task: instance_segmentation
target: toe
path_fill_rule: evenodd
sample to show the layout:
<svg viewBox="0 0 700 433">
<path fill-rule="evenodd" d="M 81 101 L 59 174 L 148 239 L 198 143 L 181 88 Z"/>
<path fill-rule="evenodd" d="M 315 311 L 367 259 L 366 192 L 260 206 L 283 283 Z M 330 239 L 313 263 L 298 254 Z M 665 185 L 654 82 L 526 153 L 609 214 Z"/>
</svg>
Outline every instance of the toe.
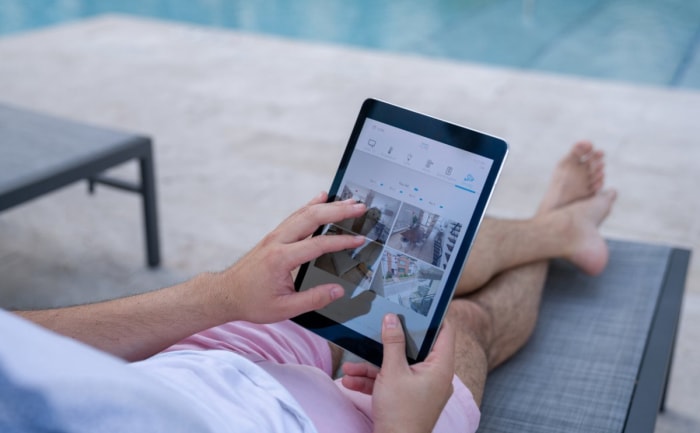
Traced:
<svg viewBox="0 0 700 433">
<path fill-rule="evenodd" d="M 593 150 L 593 146 L 591 142 L 587 141 L 578 141 L 573 147 L 571 154 L 578 160 L 584 158 Z"/>
</svg>

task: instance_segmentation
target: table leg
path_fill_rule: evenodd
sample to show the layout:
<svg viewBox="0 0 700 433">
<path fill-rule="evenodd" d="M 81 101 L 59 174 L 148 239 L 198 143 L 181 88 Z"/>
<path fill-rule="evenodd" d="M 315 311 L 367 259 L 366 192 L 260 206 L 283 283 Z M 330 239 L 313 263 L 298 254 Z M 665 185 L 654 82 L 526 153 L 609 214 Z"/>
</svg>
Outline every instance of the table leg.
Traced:
<svg viewBox="0 0 700 433">
<path fill-rule="evenodd" d="M 160 263 L 160 253 L 156 199 L 154 159 L 153 158 L 151 142 L 149 142 L 147 151 L 140 159 L 141 182 L 143 202 L 144 220 L 144 232 L 146 244 L 147 262 L 149 267 L 158 267 Z"/>
</svg>

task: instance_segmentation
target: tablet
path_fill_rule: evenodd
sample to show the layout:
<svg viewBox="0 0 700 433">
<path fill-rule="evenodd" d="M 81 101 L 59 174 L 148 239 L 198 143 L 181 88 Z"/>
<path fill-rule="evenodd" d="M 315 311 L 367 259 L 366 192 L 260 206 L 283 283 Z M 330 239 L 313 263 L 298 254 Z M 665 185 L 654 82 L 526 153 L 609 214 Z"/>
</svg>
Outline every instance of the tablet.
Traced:
<svg viewBox="0 0 700 433">
<path fill-rule="evenodd" d="M 507 144 L 501 139 L 377 100 L 368 99 L 363 104 L 329 192 L 329 201 L 353 198 L 368 207 L 362 216 L 321 227 L 314 235 L 352 234 L 365 236 L 365 243 L 357 248 L 323 255 L 301 267 L 295 282 L 296 290 L 302 291 L 323 283 L 338 283 L 344 287 L 345 295 L 325 308 L 295 317 L 293 321 L 377 366 L 382 362 L 381 327 L 383 316 L 389 312 L 396 313 L 401 320 L 407 339 L 406 357 L 411 364 L 424 360 L 433 345 L 507 153 Z"/>
</svg>

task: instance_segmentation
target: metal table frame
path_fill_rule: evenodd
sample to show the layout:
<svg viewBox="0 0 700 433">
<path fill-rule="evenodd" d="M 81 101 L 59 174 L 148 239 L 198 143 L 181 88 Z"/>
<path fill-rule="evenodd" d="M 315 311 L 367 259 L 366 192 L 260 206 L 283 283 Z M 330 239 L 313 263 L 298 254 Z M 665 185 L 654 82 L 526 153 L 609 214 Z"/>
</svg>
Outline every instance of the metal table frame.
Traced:
<svg viewBox="0 0 700 433">
<path fill-rule="evenodd" d="M 97 183 L 142 195 L 146 258 L 149 267 L 157 267 L 160 263 L 160 253 L 153 151 L 150 137 L 100 128 L 0 104 L 0 159 L 5 158 L 4 164 L 12 164 L 14 176 L 10 178 L 0 176 L 0 212 L 61 188 L 78 181 L 87 180 L 91 193 Z M 43 158 L 41 151 L 33 146 L 40 140 L 42 145 L 60 146 L 60 143 L 76 143 L 79 147 L 81 139 L 85 141 L 95 136 L 97 143 L 90 141 L 91 149 L 72 159 L 59 159 L 54 166 L 24 170 L 22 163 L 31 158 Z M 139 160 L 140 183 L 135 183 L 103 176 L 103 171 L 132 160 Z M 20 140 L 25 135 L 31 135 L 31 140 Z M 51 132 L 44 135 L 37 133 L 45 129 Z"/>
</svg>

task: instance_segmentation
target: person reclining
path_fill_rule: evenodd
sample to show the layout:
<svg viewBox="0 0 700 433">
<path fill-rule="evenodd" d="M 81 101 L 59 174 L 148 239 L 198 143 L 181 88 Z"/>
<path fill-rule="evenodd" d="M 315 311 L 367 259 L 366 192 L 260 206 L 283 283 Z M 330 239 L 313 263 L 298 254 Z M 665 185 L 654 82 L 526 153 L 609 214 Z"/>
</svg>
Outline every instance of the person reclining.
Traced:
<svg viewBox="0 0 700 433">
<path fill-rule="evenodd" d="M 524 220 L 484 219 L 435 346 L 424 362 L 409 366 L 405 357 L 405 339 L 396 314 L 388 314 L 382 321 L 384 359 L 381 369 L 365 363 L 341 363 L 342 350 L 287 320 L 304 312 L 321 308 L 344 295 L 341 286 L 328 283 L 300 293 L 294 291 L 293 272 L 298 266 L 328 252 L 357 248 L 365 239 L 349 235 L 309 237 L 321 225 L 363 215 L 366 207 L 351 200 L 328 203 L 324 192 L 286 219 L 240 260 L 224 271 L 203 273 L 181 284 L 144 294 L 94 304 L 48 310 L 15 312 L 29 321 L 132 363 L 107 362 L 104 355 L 2 313 L 0 324 L 44 346 L 46 359 L 21 359 L 33 349 L 0 349 L 0 381 L 14 386 L 0 387 L 0 426 L 3 431 L 30 430 L 40 422 L 20 410 L 32 394 L 22 380 L 33 382 L 32 390 L 50 395 L 76 383 L 75 377 L 89 376 L 80 389 L 85 402 L 68 398 L 53 400 L 45 409 L 53 414 L 51 429 L 97 431 L 119 426 L 152 431 L 213 431 L 257 431 L 382 432 L 475 431 L 479 422 L 479 409 L 488 373 L 524 346 L 534 329 L 550 258 L 566 259 L 587 274 L 597 275 L 607 266 L 608 250 L 598 228 L 610 212 L 617 195 L 613 189 L 604 190 L 604 154 L 587 142 L 579 142 L 560 160 L 534 217 Z M 102 377 L 122 377 L 127 385 L 100 392 L 97 388 Z M 128 396 L 110 404 L 108 392 Z M 334 380 L 334 373 L 340 369 L 342 378 Z M 119 413 L 117 420 L 103 414 Z M 29 366 L 42 374 L 27 373 Z"/>
</svg>

